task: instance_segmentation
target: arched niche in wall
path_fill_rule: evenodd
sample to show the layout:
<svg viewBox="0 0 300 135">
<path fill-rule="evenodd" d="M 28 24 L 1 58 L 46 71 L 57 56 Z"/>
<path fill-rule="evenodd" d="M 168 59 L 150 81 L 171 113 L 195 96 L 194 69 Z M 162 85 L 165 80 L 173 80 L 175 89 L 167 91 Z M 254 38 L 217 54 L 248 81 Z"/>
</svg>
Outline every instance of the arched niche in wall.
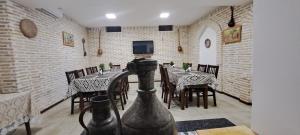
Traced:
<svg viewBox="0 0 300 135">
<path fill-rule="evenodd" d="M 214 29 L 210 27 L 206 27 L 204 31 L 200 37 L 199 42 L 199 59 L 198 63 L 203 64 L 217 65 L 217 33 Z"/>
</svg>

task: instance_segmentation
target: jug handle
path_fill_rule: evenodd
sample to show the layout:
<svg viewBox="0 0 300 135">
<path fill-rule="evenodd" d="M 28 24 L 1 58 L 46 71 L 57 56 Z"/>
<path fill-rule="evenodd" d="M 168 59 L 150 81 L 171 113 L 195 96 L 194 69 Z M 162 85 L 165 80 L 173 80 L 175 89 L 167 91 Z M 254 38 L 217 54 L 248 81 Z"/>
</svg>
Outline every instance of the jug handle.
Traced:
<svg viewBox="0 0 300 135">
<path fill-rule="evenodd" d="M 85 124 L 84 125 L 83 117 L 86 111 L 91 109 L 91 106 L 88 106 L 88 107 L 82 110 L 79 116 L 79 122 L 81 125 L 86 131 L 86 135 L 89 135 L 89 131 Z"/>
<path fill-rule="evenodd" d="M 119 112 L 117 107 L 113 98 L 113 91 L 115 88 L 119 80 L 130 75 L 131 73 L 128 71 L 124 71 L 124 72 L 115 77 L 110 84 L 108 88 L 108 97 L 112 105 L 112 108 L 116 116 L 118 122 L 117 135 L 123 135 L 122 128 L 121 120 Z"/>
</svg>

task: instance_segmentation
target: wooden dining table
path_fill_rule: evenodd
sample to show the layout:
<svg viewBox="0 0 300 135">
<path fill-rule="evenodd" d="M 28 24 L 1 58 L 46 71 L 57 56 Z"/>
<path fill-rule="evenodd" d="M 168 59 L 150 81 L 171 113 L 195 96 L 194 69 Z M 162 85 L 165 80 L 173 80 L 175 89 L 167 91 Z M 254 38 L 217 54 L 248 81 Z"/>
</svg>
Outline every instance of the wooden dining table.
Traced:
<svg viewBox="0 0 300 135">
<path fill-rule="evenodd" d="M 67 93 L 67 97 L 69 97 L 79 92 L 85 93 L 86 92 L 92 92 L 107 91 L 111 81 L 117 76 L 117 75 L 122 73 L 122 71 L 118 71 L 114 72 L 110 71 L 105 71 L 107 72 L 99 73 L 99 72 L 89 75 L 74 79 L 69 85 Z"/>
<path fill-rule="evenodd" d="M 188 103 L 186 98 L 187 96 L 187 91 L 190 96 L 190 94 L 192 92 L 189 91 L 191 87 L 194 88 L 200 87 L 203 89 L 204 107 L 206 109 L 208 108 L 208 104 L 207 100 L 208 94 L 208 87 L 212 87 L 214 90 L 218 86 L 216 77 L 215 76 L 215 75 L 199 71 L 190 71 L 188 72 L 182 69 L 183 68 L 171 67 L 169 66 L 168 68 L 167 66 L 169 78 L 171 83 L 175 85 L 176 85 L 176 92 L 179 93 L 180 93 L 181 103 L 181 109 L 185 110 L 183 109 L 185 108 L 184 105 L 188 106 L 187 105 Z M 191 96 L 188 97 L 192 98 L 192 96 Z"/>
</svg>

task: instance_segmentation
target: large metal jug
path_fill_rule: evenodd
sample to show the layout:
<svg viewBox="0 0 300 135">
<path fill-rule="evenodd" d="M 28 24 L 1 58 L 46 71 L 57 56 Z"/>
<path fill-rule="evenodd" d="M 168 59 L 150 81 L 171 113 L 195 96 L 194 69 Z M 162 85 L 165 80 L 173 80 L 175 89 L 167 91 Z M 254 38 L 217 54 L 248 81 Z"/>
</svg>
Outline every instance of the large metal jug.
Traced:
<svg viewBox="0 0 300 135">
<path fill-rule="evenodd" d="M 79 121 L 81 125 L 81 126 L 86 130 L 82 132 L 81 135 L 97 135 L 101 134 L 106 135 L 116 135 L 117 133 L 117 120 L 115 114 L 114 112 L 113 114 L 111 107 L 111 103 L 107 96 L 96 96 L 91 98 L 91 105 L 83 110 L 80 114 L 79 117 Z M 86 111 L 90 110 L 91 108 L 92 112 L 92 118 L 88 125 L 87 126 L 84 124 L 83 117 Z"/>
<path fill-rule="evenodd" d="M 127 66 L 128 71 L 126 71 L 121 74 L 115 79 L 111 83 L 108 90 L 108 97 L 112 103 L 112 107 L 117 117 L 118 123 L 118 130 L 117 134 L 120 135 L 177 135 L 177 131 L 175 126 L 175 122 L 173 117 L 166 107 L 165 108 L 157 98 L 155 92 L 157 91 L 154 87 L 154 75 L 157 68 L 157 60 L 146 59 L 142 58 L 143 59 L 136 59 L 128 63 Z M 113 91 L 117 84 L 118 80 L 133 74 L 137 74 L 138 78 L 139 88 L 137 91 L 138 95 L 133 104 L 123 115 L 121 120 L 117 107 L 114 102 L 113 95 Z"/>
<path fill-rule="evenodd" d="M 108 89 L 108 97 L 112 105 L 113 113 L 114 111 L 117 121 L 116 132 L 116 135 L 177 135 L 177 131 L 175 127 L 175 122 L 173 117 L 166 107 L 165 108 L 157 98 L 155 92 L 157 91 L 154 87 L 154 74 L 157 67 L 157 61 L 143 58 L 144 59 L 136 59 L 131 62 L 127 63 L 127 70 L 123 72 L 116 76 L 116 78 L 112 80 Z M 118 82 L 121 79 L 132 74 L 137 74 L 138 78 L 139 88 L 137 91 L 138 95 L 133 104 L 123 115 L 121 120 L 120 115 L 116 106 L 114 99 L 113 92 L 117 86 Z M 111 135 L 104 131 L 101 131 L 103 127 L 91 124 L 86 128 L 91 134 L 88 135 Z M 100 121 L 94 123 L 101 123 L 101 120 L 102 119 L 95 119 L 96 117 L 104 115 L 93 111 L 93 120 L 100 120 Z M 94 104 L 93 108 L 100 108 L 103 106 Z M 98 132 L 93 132 L 92 134 L 92 130 Z M 108 113 L 108 110 L 105 111 Z"/>
</svg>

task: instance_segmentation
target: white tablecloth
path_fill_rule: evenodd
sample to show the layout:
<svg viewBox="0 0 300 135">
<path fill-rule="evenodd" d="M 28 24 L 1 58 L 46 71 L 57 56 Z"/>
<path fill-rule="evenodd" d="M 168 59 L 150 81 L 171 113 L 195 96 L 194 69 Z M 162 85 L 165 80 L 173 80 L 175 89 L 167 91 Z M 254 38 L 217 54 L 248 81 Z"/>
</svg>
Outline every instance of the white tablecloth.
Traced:
<svg viewBox="0 0 300 135">
<path fill-rule="evenodd" d="M 102 91 L 106 91 L 108 88 L 112 79 L 113 79 L 119 74 L 123 72 L 105 72 L 102 74 L 97 73 L 95 74 L 89 75 L 79 78 L 73 80 L 70 84 L 68 89 L 67 96 L 70 96 L 75 94 L 79 92 L 89 92 Z"/>
<path fill-rule="evenodd" d="M 13 130 L 22 124 L 29 121 L 31 113 L 31 96 L 30 92 L 21 92 L 21 93 L 1 94 L 0 95 L 0 135 L 6 135 L 8 131 L 9 132 Z"/>
<path fill-rule="evenodd" d="M 182 69 L 170 67 L 168 67 L 168 73 L 171 84 L 172 83 L 176 85 L 176 90 L 177 92 L 184 89 L 186 86 L 195 85 L 207 84 L 214 89 L 217 87 L 217 80 L 214 74 L 204 73 L 206 72 L 196 71 L 186 72 Z"/>
</svg>

